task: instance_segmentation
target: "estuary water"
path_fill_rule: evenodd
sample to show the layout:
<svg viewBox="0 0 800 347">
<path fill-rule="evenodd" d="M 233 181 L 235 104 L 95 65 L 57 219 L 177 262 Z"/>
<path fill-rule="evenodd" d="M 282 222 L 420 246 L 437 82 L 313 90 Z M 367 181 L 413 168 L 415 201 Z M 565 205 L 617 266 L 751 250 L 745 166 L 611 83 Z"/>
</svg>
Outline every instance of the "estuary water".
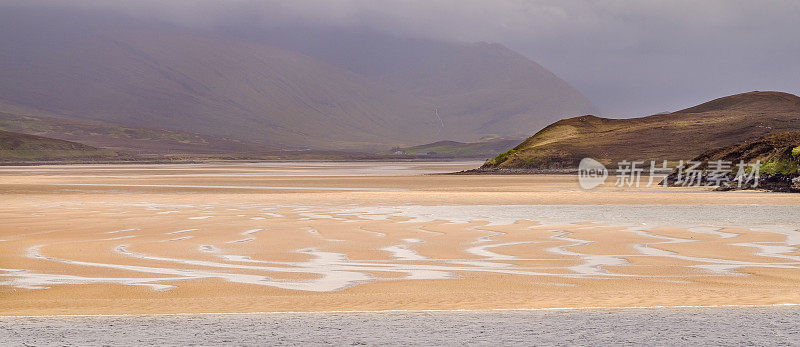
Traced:
<svg viewBox="0 0 800 347">
<path fill-rule="evenodd" d="M 3 345 L 305 345 L 550 345 L 558 344 L 577 345 L 793 345 L 800 344 L 800 307 L 794 306 L 756 307 L 631 308 L 627 309 L 586 309 L 507 311 L 364 312 L 350 313 L 297 313 L 115 316 L 0 317 L 0 339 Z"/>
</svg>

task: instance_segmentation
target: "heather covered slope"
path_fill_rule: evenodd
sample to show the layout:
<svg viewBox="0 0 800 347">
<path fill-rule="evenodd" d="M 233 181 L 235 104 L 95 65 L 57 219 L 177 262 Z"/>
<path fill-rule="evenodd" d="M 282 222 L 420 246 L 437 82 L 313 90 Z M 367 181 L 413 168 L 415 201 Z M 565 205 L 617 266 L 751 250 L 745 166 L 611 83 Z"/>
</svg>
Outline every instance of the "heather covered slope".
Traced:
<svg viewBox="0 0 800 347">
<path fill-rule="evenodd" d="M 3 7 L 0 13 L 0 45 L 10 48 L 0 51 L 0 111 L 41 116 L 53 116 L 196 133 L 279 146 L 361 150 L 383 149 L 444 140 L 474 141 L 485 135 L 517 135 L 534 131 L 556 119 L 591 112 L 594 108 L 582 95 L 539 65 L 499 45 L 450 43 L 428 40 L 421 46 L 401 38 L 382 37 L 382 43 L 373 49 L 369 41 L 355 47 L 339 46 L 336 41 L 328 42 L 332 52 L 347 51 L 361 59 L 352 59 L 350 64 L 297 47 L 217 31 L 188 29 L 101 12 L 84 12 L 63 9 Z"/>
<path fill-rule="evenodd" d="M 800 98 L 791 94 L 776 92 L 751 92 L 721 98 L 690 108 L 672 113 L 632 119 L 613 119 L 585 116 L 563 120 L 550 125 L 511 150 L 499 155 L 485 164 L 482 170 L 513 169 L 553 169 L 574 168 L 583 157 L 596 158 L 607 165 L 623 160 L 688 160 L 710 149 L 746 142 L 770 134 L 800 129 Z"/>
</svg>

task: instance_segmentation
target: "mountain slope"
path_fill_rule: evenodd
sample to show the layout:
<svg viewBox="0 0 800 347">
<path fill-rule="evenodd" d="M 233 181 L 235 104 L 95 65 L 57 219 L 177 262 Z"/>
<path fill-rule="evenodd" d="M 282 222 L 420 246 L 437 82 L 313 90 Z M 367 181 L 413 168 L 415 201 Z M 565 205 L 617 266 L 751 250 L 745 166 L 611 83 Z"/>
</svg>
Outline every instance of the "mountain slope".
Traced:
<svg viewBox="0 0 800 347">
<path fill-rule="evenodd" d="M 551 169 L 574 168 L 583 157 L 596 158 L 605 164 L 614 164 L 622 160 L 688 160 L 710 149 L 748 141 L 770 134 L 800 129 L 800 98 L 791 94 L 776 92 L 751 92 L 721 98 L 690 108 L 672 113 L 632 119 L 609 119 L 592 116 L 584 116 L 563 120 L 550 125 L 508 152 L 499 155 L 485 164 L 482 170 L 513 169 Z"/>
<path fill-rule="evenodd" d="M 4 11 L 0 12 L 0 45 L 14 48 L 0 52 L 0 97 L 5 104 L 71 118 L 99 120 L 131 126 L 154 126 L 276 144 L 345 148 L 384 143 L 400 143 L 432 140 L 435 130 L 430 110 L 422 107 L 413 98 L 387 89 L 347 71 L 293 52 L 236 39 L 200 34 L 177 28 L 123 21 L 108 23 L 83 14 L 34 11 Z"/>
<path fill-rule="evenodd" d="M 28 134 L 80 143 L 124 153 L 140 155 L 163 154 L 202 154 L 225 153 L 247 153 L 260 154 L 279 151 L 280 148 L 267 145 L 205 135 L 159 129 L 135 127 L 129 127 L 95 121 L 74 120 L 59 118 L 37 116 L 19 115 L 0 112 L 0 130 Z"/>
<path fill-rule="evenodd" d="M 388 85 L 397 90 L 406 91 L 425 101 L 432 110 L 437 110 L 444 126 L 440 133 L 441 138 L 473 140 L 463 135 L 475 133 L 522 137 L 557 120 L 567 117 L 598 112 L 596 107 L 577 90 L 535 62 L 499 44 L 493 43 L 467 43 L 400 37 L 363 28 L 341 28 L 299 27 L 295 26 L 252 32 L 245 28 L 230 28 L 225 32 L 299 52 Z"/>
<path fill-rule="evenodd" d="M 267 42 L 218 32 L 193 30 L 106 13 L 50 8 L 25 8 L 3 7 L 0 11 L 0 45 L 10 48 L 0 51 L 0 111 L 116 123 L 125 126 L 159 128 L 217 136 L 277 146 L 364 150 L 432 142 L 444 139 L 475 140 L 487 134 L 510 135 L 529 132 L 562 117 L 581 113 L 593 107 L 579 93 L 533 62 L 499 45 L 426 42 L 427 51 L 409 50 L 417 47 L 397 38 L 385 44 L 396 48 L 376 58 L 374 49 L 352 63 L 363 68 L 343 65 L 328 57 L 271 45 Z M 374 69 L 363 67 L 373 60 Z"/>
<path fill-rule="evenodd" d="M 111 151 L 100 149 L 79 143 L 25 134 L 4 131 L 0 130 L 0 162 L 32 161 L 55 160 L 93 160 L 120 159 L 119 155 Z"/>
</svg>

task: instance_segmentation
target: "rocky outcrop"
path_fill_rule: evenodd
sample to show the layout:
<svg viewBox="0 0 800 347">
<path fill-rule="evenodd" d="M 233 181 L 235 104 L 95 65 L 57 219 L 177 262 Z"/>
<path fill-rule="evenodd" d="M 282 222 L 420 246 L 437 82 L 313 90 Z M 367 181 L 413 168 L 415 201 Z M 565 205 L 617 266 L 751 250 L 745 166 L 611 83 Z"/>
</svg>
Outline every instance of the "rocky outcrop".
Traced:
<svg viewBox="0 0 800 347">
<path fill-rule="evenodd" d="M 780 192 L 800 193 L 800 131 L 792 131 L 763 137 L 756 140 L 708 151 L 692 160 L 701 164 L 694 168 L 706 181 L 710 176 L 718 177 L 718 190 L 759 189 Z M 666 178 L 666 184 L 674 186 L 685 182 L 687 173 L 677 170 Z M 725 167 L 731 170 L 720 170 L 713 163 L 726 163 Z M 740 163 L 745 164 L 740 168 Z"/>
</svg>

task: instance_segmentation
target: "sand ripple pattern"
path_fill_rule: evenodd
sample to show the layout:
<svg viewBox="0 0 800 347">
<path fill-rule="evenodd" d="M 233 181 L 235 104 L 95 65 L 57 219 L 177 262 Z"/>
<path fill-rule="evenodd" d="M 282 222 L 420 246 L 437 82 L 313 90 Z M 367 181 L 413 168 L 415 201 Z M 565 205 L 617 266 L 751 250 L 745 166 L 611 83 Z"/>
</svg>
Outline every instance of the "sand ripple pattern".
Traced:
<svg viewBox="0 0 800 347">
<path fill-rule="evenodd" d="M 22 290 L 40 290 L 67 285 L 110 284 L 147 287 L 157 291 L 170 291 L 189 281 L 220 280 L 228 283 L 269 287 L 292 291 L 333 292 L 361 284 L 384 281 L 453 280 L 482 275 L 517 276 L 540 279 L 542 285 L 576 286 L 587 280 L 629 278 L 657 281 L 691 282 L 698 278 L 748 276 L 747 269 L 762 268 L 800 270 L 800 232 L 789 223 L 770 225 L 757 219 L 748 224 L 735 219 L 734 225 L 724 225 L 724 214 L 738 217 L 740 206 L 715 206 L 720 220 L 696 221 L 681 211 L 663 211 L 670 208 L 687 208 L 697 215 L 699 206 L 648 206 L 633 208 L 607 206 L 487 206 L 294 206 L 224 203 L 192 205 L 98 203 L 82 204 L 59 203 L 46 206 L 16 206 L 9 212 L 29 215 L 12 230 L 0 234 L 0 249 L 6 256 L 0 271 L 0 285 Z M 46 227 L 48 217 L 79 221 L 55 229 Z M 781 212 L 799 221 L 791 205 Z M 675 220 L 658 219 L 666 214 Z"/>
</svg>

